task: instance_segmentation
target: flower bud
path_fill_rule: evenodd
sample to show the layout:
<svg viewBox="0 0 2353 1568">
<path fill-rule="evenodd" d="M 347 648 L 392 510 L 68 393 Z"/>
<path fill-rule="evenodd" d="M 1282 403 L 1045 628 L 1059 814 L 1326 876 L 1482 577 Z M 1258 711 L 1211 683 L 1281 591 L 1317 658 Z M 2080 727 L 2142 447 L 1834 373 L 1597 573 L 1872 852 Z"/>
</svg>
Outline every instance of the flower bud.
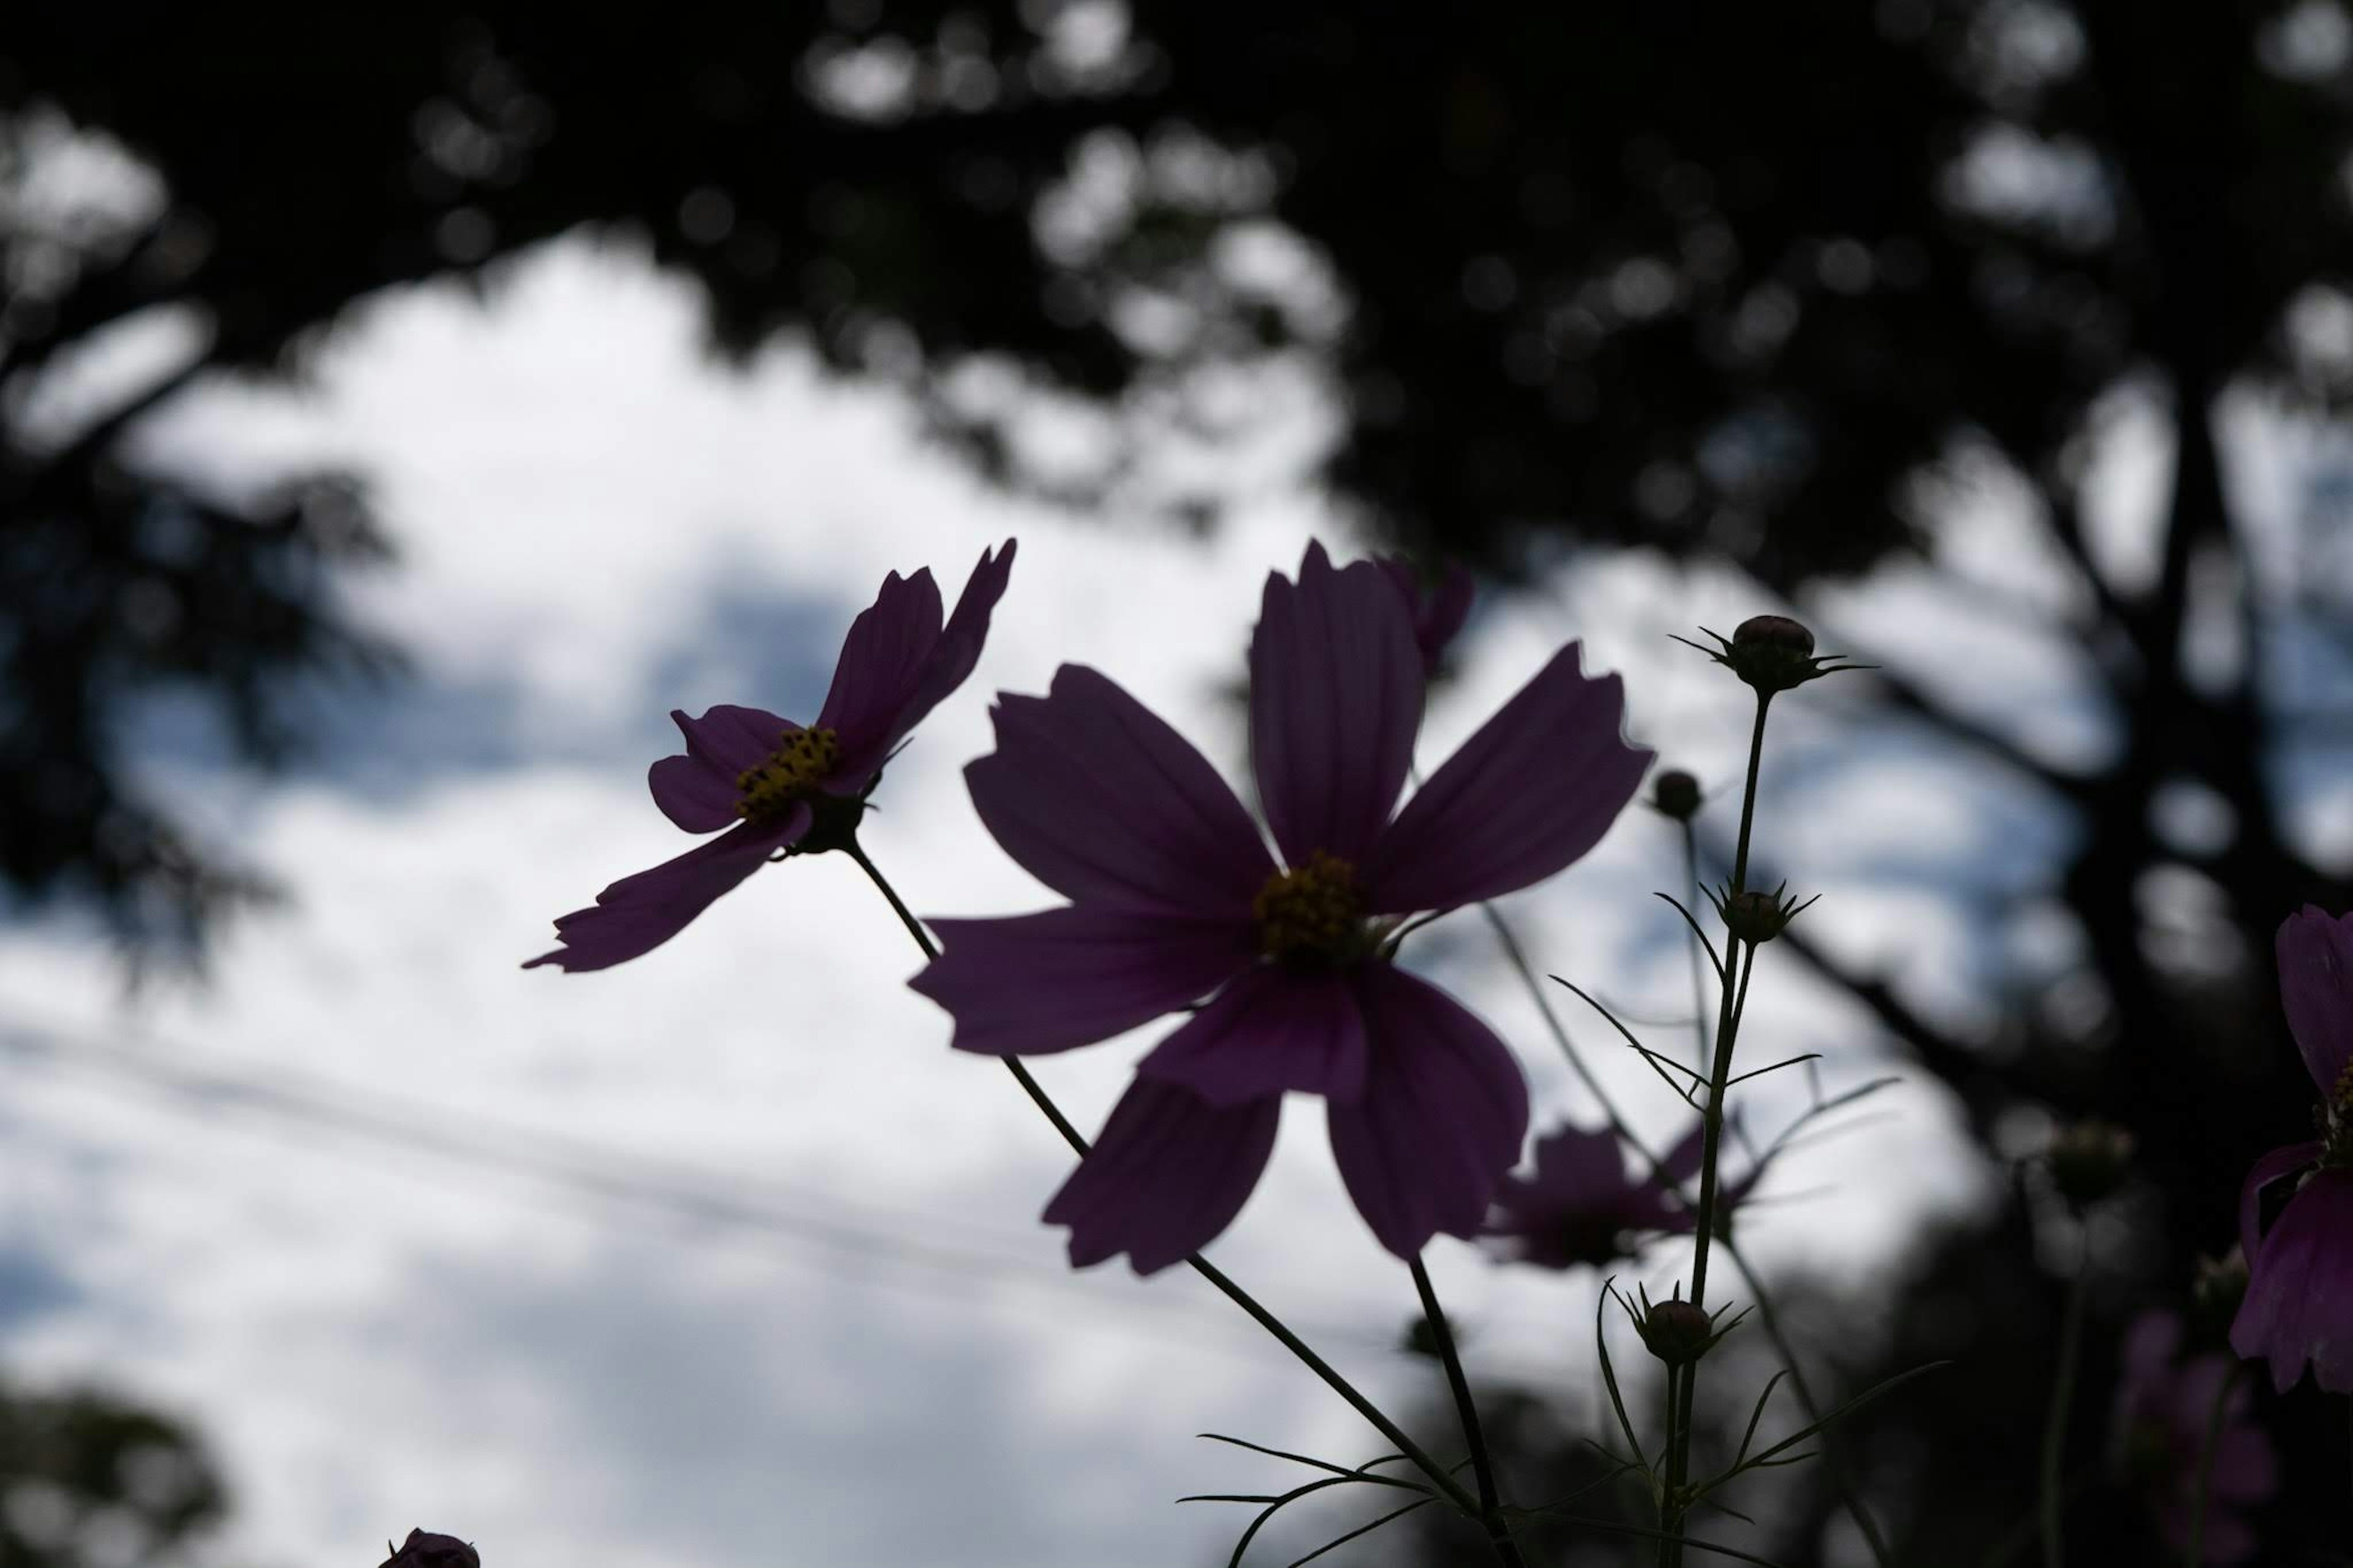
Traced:
<svg viewBox="0 0 2353 1568">
<path fill-rule="evenodd" d="M 2064 1199 L 2080 1208 L 2105 1198 L 2120 1187 L 2129 1171 L 2135 1145 L 2130 1133 L 2107 1122 L 2087 1120 L 2069 1124 L 2056 1132 L 2047 1154 L 2053 1183 Z"/>
<path fill-rule="evenodd" d="M 1649 1305 L 1647 1311 L 1638 1318 L 1636 1327 L 1646 1346 L 1657 1359 L 1672 1368 L 1696 1362 L 1713 1344 L 1717 1336 L 1710 1315 L 1704 1309 L 1678 1298 Z"/>
<path fill-rule="evenodd" d="M 1702 795 L 1698 781 L 1689 772 L 1674 769 L 1662 772 L 1654 782 L 1651 805 L 1662 815 L 1676 821 L 1688 821 L 1695 816 L 1702 803 Z"/>
<path fill-rule="evenodd" d="M 1724 901 L 1723 914 L 1728 931 L 1736 939 L 1753 944 L 1770 941 L 1784 930 L 1795 910 L 1787 908 L 1775 895 L 1761 889 L 1746 889 L 1732 895 Z"/>
<path fill-rule="evenodd" d="M 1714 649 L 1691 642 L 1731 670 L 1765 698 L 1838 670 L 1868 667 L 1839 662 L 1839 656 L 1815 656 L 1813 633 L 1800 623 L 1785 616 L 1767 615 L 1750 617 L 1738 626 L 1730 639 L 1712 631 L 1705 633 L 1717 643 Z"/>
<path fill-rule="evenodd" d="M 387 1548 L 391 1554 L 382 1568 L 480 1568 L 480 1558 L 474 1547 L 453 1536 L 425 1531 L 413 1527 L 406 1540 L 398 1549 Z"/>
</svg>

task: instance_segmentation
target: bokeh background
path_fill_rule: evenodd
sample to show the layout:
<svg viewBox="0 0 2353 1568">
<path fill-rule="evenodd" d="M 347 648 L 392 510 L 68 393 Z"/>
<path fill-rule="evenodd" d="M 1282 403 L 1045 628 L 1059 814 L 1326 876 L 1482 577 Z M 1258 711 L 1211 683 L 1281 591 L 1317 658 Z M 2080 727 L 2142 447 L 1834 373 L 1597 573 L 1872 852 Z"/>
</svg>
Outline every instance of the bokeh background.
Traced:
<svg viewBox="0 0 2353 1568">
<path fill-rule="evenodd" d="M 1950 1358 L 1846 1430 L 1841 1460 L 1910 1564 L 2020 1561 L 2067 1282 L 2091 1259 L 2091 1331 L 2065 1457 L 2072 1561 L 2155 1560 L 2109 1426 L 2122 1329 L 2228 1245 L 2246 1162 L 2305 1128 L 2311 1095 L 2276 1014 L 2269 939 L 2289 910 L 2353 897 L 2353 457 L 2337 416 L 2353 374 L 2353 22 L 2340 4 L 1990 0 L 1543 8 L 1039 0 L 667 7 L 612 26 L 539 5 L 255 8 L 19 0 L 0 38 L 0 1564 L 368 1564 L 414 1524 L 473 1539 L 492 1568 L 1219 1563 L 1243 1519 L 1176 1496 L 1287 1485 L 1280 1463 L 1197 1440 L 1205 1429 L 1356 1461 L 1377 1450 L 1355 1416 L 1191 1278 L 1070 1273 L 1035 1214 L 1065 1172 L 1060 1147 L 987 1062 L 953 1057 L 891 915 L 836 858 L 767 871 L 657 954 L 604 975 L 522 973 L 556 915 L 680 846 L 643 794 L 673 706 L 816 707 L 841 631 L 887 571 L 929 563 L 951 594 L 987 544 L 1018 536 L 1020 559 L 980 672 L 893 766 L 866 842 L 921 911 L 1000 912 L 1050 901 L 980 832 L 956 770 L 987 746 L 987 692 L 1040 689 L 1064 659 L 1109 671 L 1244 777 L 1237 690 L 1260 581 L 1316 538 L 1472 565 L 1488 588 L 1425 728 L 1433 763 L 1569 637 L 1627 681 L 1633 734 L 1711 786 L 1702 853 L 1730 841 L 1746 693 L 1668 636 L 1781 609 L 1879 668 L 1777 704 L 1760 813 L 1761 865 L 1823 901 L 1765 956 L 1745 1060 L 1822 1053 L 1749 1093 L 1759 1129 L 1879 1077 L 1896 1081 L 1777 1164 L 1742 1231 L 1824 1396 Z M 1404 1274 L 1356 1221 L 1303 1104 L 1255 1200 L 1213 1255 L 1442 1447 L 1454 1441 Z M 1442 1240 L 1430 1261 L 1531 1502 L 1589 1474 L 1595 1277 L 1526 1274 Z M 1679 835 L 1640 807 L 1568 875 L 1505 906 L 1541 965 L 1604 995 L 1663 1051 L 1690 1049 Z M 2307 1389 L 2257 1404 L 2284 1458 L 2263 1561 L 2343 1562 L 2344 1411 Z M 1433 929 L 1412 961 L 1477 1002 L 1520 1050 L 1545 1121 L 1599 1120 L 1481 926 Z M 1820 1468 L 1779 1472 L 1708 1529 L 1785 1564 L 1865 1561 Z M 2139 1159 L 2085 1239 L 2032 1164 L 2056 1124 L 2095 1113 L 2133 1131 Z M 1590 1016 L 1569 1015 L 1582 1047 L 1645 1133 L 1671 1137 L 1682 1108 Z M 1148 1036 L 1041 1065 L 1082 1124 L 1099 1119 Z M 1361 1562 L 1477 1561 L 1410 1524 L 1346 1550 Z M 1367 1516 L 1345 1499 L 1267 1532 L 1278 1563 Z M 1736 1424 L 1769 1363 L 1749 1344 L 1712 1384 Z M 1542 1562 L 1626 1562 L 1628 1542 L 1562 1527 Z M 1625 1269 L 1662 1287 L 1688 1261 L 1669 1246 Z"/>
</svg>

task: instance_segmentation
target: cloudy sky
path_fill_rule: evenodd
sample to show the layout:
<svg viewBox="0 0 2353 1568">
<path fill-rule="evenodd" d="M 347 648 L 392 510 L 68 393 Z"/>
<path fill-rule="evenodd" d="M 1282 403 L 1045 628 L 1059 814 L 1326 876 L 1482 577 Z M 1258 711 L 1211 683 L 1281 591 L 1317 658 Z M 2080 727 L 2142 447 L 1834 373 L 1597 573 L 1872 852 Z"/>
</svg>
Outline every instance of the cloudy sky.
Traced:
<svg viewBox="0 0 2353 1568">
<path fill-rule="evenodd" d="M 1038 1214 L 1068 1159 L 996 1064 L 948 1053 L 944 1016 L 903 987 L 919 959 L 886 909 L 838 857 L 770 868 L 646 961 L 593 976 L 522 971 L 558 915 L 682 845 L 645 795 L 645 766 L 675 745 L 666 710 L 733 700 L 807 717 L 821 699 L 840 633 L 888 570 L 931 564 L 952 596 L 986 545 L 1018 536 L 1019 560 L 981 670 L 894 766 L 867 843 L 919 911 L 1008 912 L 1051 902 L 979 830 L 956 770 L 988 747 L 987 693 L 1042 690 L 1062 660 L 1103 668 L 1244 777 L 1232 682 L 1266 572 L 1292 567 L 1311 534 L 1358 549 L 1302 478 L 1322 420 L 1311 388 L 1276 376 L 1225 528 L 1200 542 L 1134 517 L 1062 516 L 992 493 L 919 439 L 908 410 L 779 350 L 738 374 L 703 358 L 692 298 L 631 256 L 573 242 L 527 258 L 486 300 L 437 287 L 369 302 L 324 344 L 307 388 L 215 385 L 170 407 L 142 436 L 156 458 L 236 485 L 327 456 L 371 475 L 401 560 L 353 590 L 361 614 L 411 653 L 408 681 L 321 704 L 319 762 L 265 787 L 159 716 L 145 776 L 294 895 L 226 931 L 209 981 L 126 990 L 115 959 L 68 920 L 0 934 L 0 1360 L 26 1378 L 100 1378 L 192 1415 L 215 1438 L 238 1498 L 223 1563 L 368 1565 L 413 1524 L 472 1538 L 491 1566 L 1103 1568 L 1221 1561 L 1240 1520 L 1175 1496 L 1266 1486 L 1275 1465 L 1196 1440 L 1207 1429 L 1360 1461 L 1379 1445 L 1347 1409 L 1189 1275 L 1071 1274 Z M 1858 748 L 1828 682 L 1779 707 L 1759 839 L 1772 867 L 1826 892 L 1823 937 L 1964 1015 L 1979 965 L 1953 870 L 1998 884 L 2036 863 L 2064 826 L 1999 792 L 1956 787 L 1939 753 L 1897 735 Z M 1736 782 L 1746 693 L 1666 636 L 1776 606 L 1624 559 L 1567 562 L 1532 593 L 1485 605 L 1422 739 L 1433 764 L 1568 637 L 1628 679 L 1633 733 L 1714 786 Z M 1428 1368 L 1393 1352 L 1412 1286 L 1356 1221 L 1332 1171 L 1316 1108 L 1294 1104 L 1270 1177 L 1213 1255 L 1395 1409 L 1431 1392 Z M 1757 1255 L 1859 1279 L 1929 1209 L 1975 1201 L 1986 1184 L 1938 1091 L 1905 1083 L 1867 1126 L 1791 1157 L 1756 1216 Z M 1598 990 L 1683 1051 L 1689 971 L 1658 889 L 1681 882 L 1675 839 L 1638 809 L 1579 867 L 1507 908 L 1546 967 Z M 1830 623 L 2018 715 L 2054 755 L 2107 740 L 2063 662 L 1900 574 L 1821 606 Z M 1586 1402 L 1593 1280 L 1515 1275 L 1441 1237 L 1430 1262 L 1449 1307 L 1471 1326 L 1473 1373 L 1549 1379 Z M 1522 1054 L 1545 1121 L 1597 1117 L 1472 921 L 1407 954 L 1482 1007 Z M 1870 1031 L 1769 956 L 1753 1002 L 1755 1057 L 1818 1049 L 1831 1089 L 1893 1069 Z M 1995 486 L 1968 502 L 1952 558 L 2007 594 L 2051 592 Z M 1151 1031 L 1039 1066 L 1081 1124 L 1095 1125 Z M 2125 410 L 2103 547 L 2129 563 L 2156 465 Z M 1585 1017 L 1577 1032 L 1646 1131 L 1673 1130 L 1673 1100 Z M 1767 1129 L 1802 1102 L 1795 1073 L 1755 1100 Z"/>
</svg>

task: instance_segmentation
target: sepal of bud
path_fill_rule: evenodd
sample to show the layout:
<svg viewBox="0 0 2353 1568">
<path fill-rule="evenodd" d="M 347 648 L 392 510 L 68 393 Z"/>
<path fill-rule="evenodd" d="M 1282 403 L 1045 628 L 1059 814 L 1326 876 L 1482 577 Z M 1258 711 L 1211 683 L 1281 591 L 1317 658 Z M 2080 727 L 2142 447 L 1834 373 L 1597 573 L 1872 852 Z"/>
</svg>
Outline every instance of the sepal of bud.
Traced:
<svg viewBox="0 0 2353 1568">
<path fill-rule="evenodd" d="M 473 1546 L 458 1538 L 413 1528 L 405 1542 L 396 1550 L 386 1543 L 390 1555 L 382 1568 L 480 1568 L 479 1555 Z"/>
<path fill-rule="evenodd" d="M 1699 629 L 1717 645 L 1713 647 L 1681 637 L 1675 638 L 1707 654 L 1766 698 L 1835 672 L 1874 667 L 1848 660 L 1838 655 L 1815 655 L 1813 634 L 1799 622 L 1786 616 L 1764 614 L 1743 621 L 1729 638 L 1704 626 Z"/>
<path fill-rule="evenodd" d="M 1651 804 L 1653 809 L 1670 819 L 1680 822 L 1689 821 L 1695 816 L 1703 803 L 1703 795 L 1697 779 L 1685 770 L 1671 769 L 1661 773 L 1654 781 Z"/>
<path fill-rule="evenodd" d="M 2054 1136 L 2046 1154 L 2053 1184 L 2069 1205 L 2081 1208 L 2107 1197 L 2121 1186 L 2129 1172 L 2136 1144 L 2129 1131 L 2097 1120 L 2084 1120 L 2063 1126 Z"/>
<path fill-rule="evenodd" d="M 1785 897 L 1785 882 L 1770 891 L 1756 889 L 1729 891 L 1708 889 L 1708 899 L 1733 938 L 1755 946 L 1778 937 L 1794 919 L 1820 897 L 1799 901 Z"/>
</svg>

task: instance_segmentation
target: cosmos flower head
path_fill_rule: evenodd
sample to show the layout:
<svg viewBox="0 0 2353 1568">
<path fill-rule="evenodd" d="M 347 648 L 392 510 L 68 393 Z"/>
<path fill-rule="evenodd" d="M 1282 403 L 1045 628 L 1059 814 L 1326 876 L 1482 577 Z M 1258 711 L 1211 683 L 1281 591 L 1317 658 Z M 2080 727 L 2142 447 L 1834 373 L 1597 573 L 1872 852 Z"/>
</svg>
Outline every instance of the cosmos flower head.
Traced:
<svg viewBox="0 0 2353 1568">
<path fill-rule="evenodd" d="M 2333 918 L 2311 905 L 2282 923 L 2275 943 L 2284 1008 L 2306 1068 L 2322 1098 L 2316 1119 L 2321 1138 L 2274 1149 L 2255 1161 L 2242 1191 L 2241 1239 L 2249 1271 L 2246 1291 L 2232 1327 L 2230 1343 L 2242 1356 L 2267 1360 L 2275 1386 L 2284 1393 L 2309 1364 L 2322 1390 L 2353 1394 L 2353 917 Z M 2297 1184 L 2268 1231 L 2260 1225 L 2264 1189 L 2293 1177 Z"/>
<path fill-rule="evenodd" d="M 2218 1352 L 2182 1357 L 2183 1320 L 2170 1311 L 2150 1310 L 2135 1320 L 2125 1336 L 2123 1370 L 2112 1422 L 2116 1461 L 2127 1484 L 2143 1499 L 2175 1561 L 2188 1549 L 2200 1464 L 2216 1404 L 2231 1373 L 2230 1363 Z M 2251 1420 L 2249 1390 L 2241 1386 L 2230 1389 L 2215 1439 L 2201 1541 L 2201 1562 L 2226 1565 L 2246 1562 L 2255 1553 L 2255 1533 L 2239 1511 L 2265 1500 L 2278 1486 L 2277 1458 L 2266 1433 Z"/>
<path fill-rule="evenodd" d="M 1374 562 L 1339 568 L 1311 544 L 1295 580 L 1271 574 L 1250 650 L 1250 743 L 1266 834 L 1199 752 L 1102 673 L 1065 664 L 1044 698 L 1004 694 L 994 710 L 997 749 L 965 770 L 978 815 L 1005 850 L 1069 903 L 1024 917 L 934 920 L 944 952 L 912 983 L 953 1015 L 956 1048 L 987 1054 L 1038 1055 L 1088 1045 L 1199 1004 L 1146 1058 L 1088 1156 L 1046 1209 L 1081 1267 L 1125 1252 L 1139 1274 L 1182 1260 L 1223 1230 L 1252 1190 L 1271 1152 L 1286 1093 L 1321 1096 L 1342 1181 L 1382 1246 L 1409 1258 L 1437 1232 L 1474 1237 L 1525 1132 L 1526 1089 L 1515 1060 L 1488 1026 L 1440 988 L 1394 965 L 1394 941 L 1407 920 L 1518 890 L 1551 876 L 1589 850 L 1633 793 L 1651 756 L 1623 741 L 1620 682 L 1585 676 L 1569 643 L 1398 809 L 1420 718 L 1427 670 L 1408 598 Z"/>
<path fill-rule="evenodd" d="M 654 763 L 648 779 L 656 805 L 681 830 L 715 837 L 675 858 L 607 886 L 593 906 L 557 918 L 558 948 L 523 965 L 553 964 L 573 973 L 601 969 L 640 956 L 668 940 L 772 858 L 838 848 L 849 843 L 886 761 L 919 722 L 970 675 L 985 645 L 992 612 L 1008 581 L 1016 543 L 1008 540 L 1000 550 L 984 553 L 944 626 L 941 595 L 927 567 L 903 579 L 894 571 L 847 633 L 826 700 L 814 722 L 805 727 L 761 709 L 723 705 L 696 717 L 673 710 L 686 752 Z"/>
</svg>

